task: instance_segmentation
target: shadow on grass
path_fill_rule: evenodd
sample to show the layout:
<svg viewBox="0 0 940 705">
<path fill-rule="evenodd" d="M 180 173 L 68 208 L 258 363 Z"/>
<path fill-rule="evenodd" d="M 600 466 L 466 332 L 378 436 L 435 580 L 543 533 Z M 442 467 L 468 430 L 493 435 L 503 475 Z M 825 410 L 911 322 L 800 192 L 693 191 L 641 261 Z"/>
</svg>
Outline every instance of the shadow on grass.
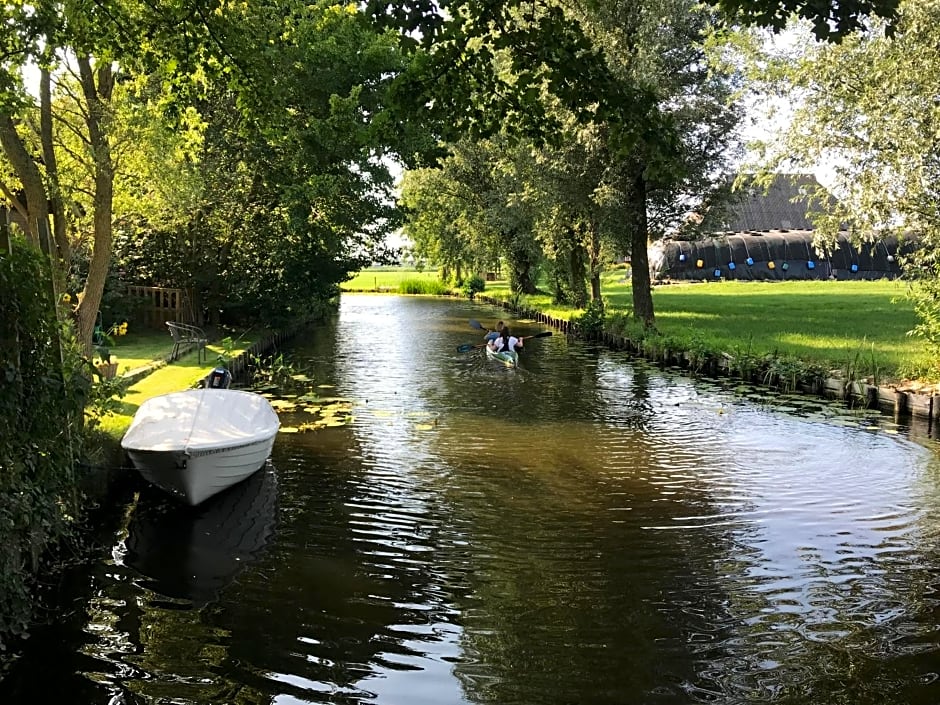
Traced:
<svg viewBox="0 0 940 705">
<path fill-rule="evenodd" d="M 115 405 L 114 414 L 133 417 L 136 412 L 139 408 L 139 404 L 123 401 L 122 401 Z"/>
</svg>

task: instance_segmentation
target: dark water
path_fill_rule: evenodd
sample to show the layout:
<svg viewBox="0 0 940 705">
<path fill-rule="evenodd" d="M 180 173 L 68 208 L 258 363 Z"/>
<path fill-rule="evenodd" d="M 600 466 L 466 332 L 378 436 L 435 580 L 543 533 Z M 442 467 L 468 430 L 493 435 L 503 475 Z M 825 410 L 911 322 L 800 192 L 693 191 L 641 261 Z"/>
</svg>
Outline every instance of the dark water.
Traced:
<svg viewBox="0 0 940 705">
<path fill-rule="evenodd" d="M 120 506 L 100 556 L 71 573 L 57 623 L 35 633 L 0 686 L 0 703 L 340 703 L 429 704 L 482 703 L 553 705 L 576 703 L 935 703 L 940 701 L 940 470 L 931 440 L 913 443 L 902 428 L 814 400 L 790 397 L 768 404 L 746 389 L 687 379 L 557 335 L 529 343 L 518 371 L 454 349 L 479 339 L 468 318 L 494 325 L 498 311 L 449 300 L 346 295 L 338 319 L 294 344 L 288 355 L 321 395 L 354 401 L 350 424 L 278 436 L 271 468 L 195 512 L 185 511 L 145 488 Z M 309 413 L 284 413 L 286 428 L 309 422 Z M 533 323 L 510 321 L 524 335 L 541 330 Z"/>
</svg>

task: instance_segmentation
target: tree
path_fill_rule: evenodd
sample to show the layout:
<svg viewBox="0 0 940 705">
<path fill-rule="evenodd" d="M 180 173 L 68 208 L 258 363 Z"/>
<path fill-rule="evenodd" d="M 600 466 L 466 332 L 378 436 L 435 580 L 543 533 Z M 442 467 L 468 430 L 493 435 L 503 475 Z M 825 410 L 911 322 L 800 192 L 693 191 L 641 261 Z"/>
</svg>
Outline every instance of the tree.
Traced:
<svg viewBox="0 0 940 705">
<path fill-rule="evenodd" d="M 940 240 L 940 132 L 936 97 L 940 88 L 940 4 L 934 0 L 902 2 L 893 38 L 878 32 L 848 38 L 836 46 L 814 46 L 808 41 L 799 59 L 760 57 L 759 63 L 768 69 L 761 74 L 775 90 L 784 90 L 801 99 L 787 131 L 763 145 L 761 164 L 764 168 L 809 171 L 822 164 L 830 165 L 832 178 L 827 190 L 811 194 L 817 204 L 816 223 L 822 249 L 843 224 L 847 224 L 858 247 L 870 247 L 886 233 L 915 233 L 922 244 L 906 271 L 920 278 L 915 290 L 915 306 L 922 322 L 917 329 L 934 345 L 940 345 L 940 327 L 936 295 L 940 273 L 935 257 Z M 830 190 L 836 198 L 826 198 Z"/>
<path fill-rule="evenodd" d="M 889 22 L 888 27 L 893 28 L 898 16 L 897 12 L 900 0 L 718 0 L 718 5 L 733 20 L 748 24 L 771 28 L 775 31 L 780 31 L 786 26 L 790 17 L 795 16 L 811 22 L 816 38 L 837 43 L 850 34 L 865 29 L 865 19 L 871 16 L 879 17 Z"/>
<path fill-rule="evenodd" d="M 403 69 L 393 37 L 380 34 L 354 6 L 276 0 L 221 7 L 215 2 L 199 2 L 182 12 L 171 7 L 116 3 L 101 7 L 40 4 L 34 13 L 7 8 L 26 28 L 16 36 L 22 60 L 42 55 L 51 67 L 56 56 L 77 55 L 75 100 L 68 104 L 85 118 L 83 145 L 71 145 L 75 155 L 84 150 L 90 159 L 72 158 L 72 164 L 87 163 L 89 180 L 82 187 L 97 194 L 89 205 L 95 232 L 88 271 L 77 312 L 82 337 L 88 346 L 110 255 L 114 178 L 147 201 L 151 187 L 111 162 L 116 138 L 127 127 L 144 128 L 108 105 L 113 96 L 115 70 L 123 83 L 148 74 L 172 89 L 172 97 L 156 96 L 163 116 L 184 125 L 196 108 L 200 129 L 206 129 L 205 152 L 186 151 L 196 168 L 171 171 L 199 175 L 202 187 L 179 205 L 192 216 L 185 225 L 171 215 L 167 223 L 155 223 L 130 207 L 119 213 L 123 238 L 137 232 L 132 223 L 166 243 L 170 231 L 201 247 L 181 285 L 196 284 L 211 311 L 219 311 L 222 291 L 235 309 L 247 304 L 255 315 L 265 306 L 282 315 L 309 309 L 309 300 L 334 296 L 349 273 L 376 257 L 385 234 L 397 226 L 385 153 L 411 150 L 404 131 L 384 114 L 389 81 Z M 35 211 L 34 220 L 41 221 L 60 201 L 55 155 L 28 149 L 32 138 L 12 113 L 0 125 L 8 155 L 16 156 L 20 182 L 37 193 L 22 205 Z M 64 209 L 73 239 L 83 222 Z M 56 125 L 77 135 L 75 121 L 56 116 Z M 8 70 L 5 85 L 16 86 L 19 75 Z M 135 199 L 118 193 L 118 204 L 129 205 Z M 1 103 L 20 108 L 28 101 Z M 67 80 L 58 84 L 59 91 L 70 89 Z"/>
<path fill-rule="evenodd" d="M 510 287 L 513 292 L 528 294 L 536 292 L 535 273 L 541 257 L 541 247 L 534 237 L 531 206 L 522 195 L 526 189 L 525 176 L 526 163 L 530 161 L 528 144 L 511 143 L 501 134 L 488 139 L 465 139 L 448 146 L 450 154 L 435 167 L 407 171 L 403 178 L 400 203 L 405 213 L 405 232 L 415 244 L 415 252 L 441 265 L 445 271 L 469 269 L 474 272 L 495 268 L 503 257 L 508 265 Z"/>
<path fill-rule="evenodd" d="M 439 123 L 445 109 L 451 121 L 439 134 L 493 135 L 502 130 L 508 137 L 555 149 L 555 173 L 560 177 L 565 169 L 557 159 L 579 129 L 595 135 L 596 145 L 589 149 L 606 169 L 587 169 L 578 206 L 570 197 L 553 203 L 560 218 L 574 219 L 561 228 L 553 250 L 571 254 L 567 269 L 583 278 L 583 252 L 590 251 L 593 294 L 597 297 L 599 242 L 619 231 L 621 251 L 635 253 L 634 311 L 649 326 L 654 321 L 648 274 L 643 262 L 649 233 L 649 212 L 655 202 L 676 209 L 686 195 L 699 193 L 722 154 L 734 113 L 723 103 L 729 92 L 707 61 L 701 46 L 711 17 L 691 2 L 653 0 L 643 3 L 623 3 L 605 0 L 584 5 L 564 2 L 526 3 L 371 3 L 373 13 L 397 24 L 404 32 L 419 31 L 427 54 L 401 81 Z M 601 217 L 603 209 L 621 208 L 629 220 Z"/>
<path fill-rule="evenodd" d="M 645 3 L 601 3 L 593 27 L 611 65 L 626 80 L 650 86 L 657 98 L 656 110 L 661 117 L 655 122 L 672 126 L 665 138 L 650 129 L 641 133 L 634 147 L 617 161 L 608 180 L 622 194 L 627 236 L 621 247 L 631 255 L 634 316 L 649 327 L 654 321 L 647 251 L 648 241 L 677 226 L 686 211 L 709 198 L 721 187 L 722 173 L 736 154 L 730 142 L 740 112 L 733 99 L 735 74 L 713 61 L 706 47 L 720 19 L 707 8 L 686 0 L 649 0 Z"/>
</svg>

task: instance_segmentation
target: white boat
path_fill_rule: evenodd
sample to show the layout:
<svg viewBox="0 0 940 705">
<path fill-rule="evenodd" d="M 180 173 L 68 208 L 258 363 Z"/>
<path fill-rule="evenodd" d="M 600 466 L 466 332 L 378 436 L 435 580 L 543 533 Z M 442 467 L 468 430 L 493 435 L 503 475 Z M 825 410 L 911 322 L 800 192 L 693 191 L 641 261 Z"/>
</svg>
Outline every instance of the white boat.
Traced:
<svg viewBox="0 0 940 705">
<path fill-rule="evenodd" d="M 155 396 L 142 403 L 121 443 L 134 465 L 147 481 L 191 505 L 195 505 L 248 477 L 261 468 L 270 454 L 279 426 L 277 414 L 265 398 L 257 394 L 238 390 L 205 388 Z"/>
</svg>

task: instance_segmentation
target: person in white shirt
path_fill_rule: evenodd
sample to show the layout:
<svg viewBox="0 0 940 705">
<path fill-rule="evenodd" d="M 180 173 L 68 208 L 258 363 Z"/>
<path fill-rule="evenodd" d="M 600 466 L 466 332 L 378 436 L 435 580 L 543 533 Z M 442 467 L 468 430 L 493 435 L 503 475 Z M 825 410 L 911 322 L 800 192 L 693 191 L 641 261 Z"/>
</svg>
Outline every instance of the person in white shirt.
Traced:
<svg viewBox="0 0 940 705">
<path fill-rule="evenodd" d="M 521 339 L 511 335 L 508 326 L 504 326 L 500 332 L 500 336 L 495 339 L 488 342 L 490 349 L 495 353 L 507 351 L 517 351 L 523 347 L 523 342 Z"/>
</svg>

